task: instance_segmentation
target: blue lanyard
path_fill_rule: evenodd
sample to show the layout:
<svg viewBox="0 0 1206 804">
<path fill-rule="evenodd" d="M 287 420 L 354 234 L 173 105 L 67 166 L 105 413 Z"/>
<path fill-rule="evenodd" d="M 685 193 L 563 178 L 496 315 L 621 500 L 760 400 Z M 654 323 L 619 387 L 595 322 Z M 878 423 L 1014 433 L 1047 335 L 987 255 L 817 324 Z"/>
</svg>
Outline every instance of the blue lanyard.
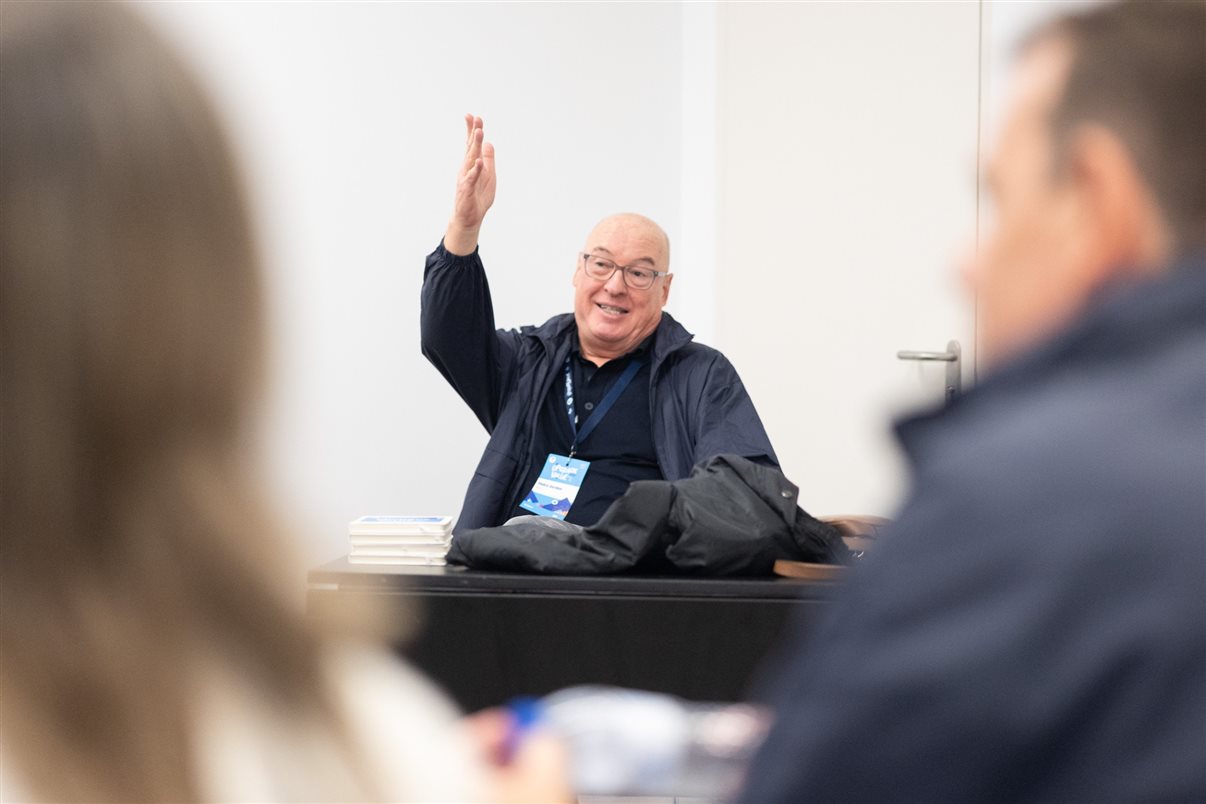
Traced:
<svg viewBox="0 0 1206 804">
<path fill-rule="evenodd" d="M 567 412 L 574 439 L 569 454 L 572 459 L 575 455 L 578 444 L 586 439 L 630 384 L 644 364 L 643 360 L 636 359 L 632 360 L 621 375 L 614 382 L 595 409 L 579 430 L 574 398 L 574 391 L 571 362 L 572 356 L 565 362 L 565 397 Z"/>
</svg>

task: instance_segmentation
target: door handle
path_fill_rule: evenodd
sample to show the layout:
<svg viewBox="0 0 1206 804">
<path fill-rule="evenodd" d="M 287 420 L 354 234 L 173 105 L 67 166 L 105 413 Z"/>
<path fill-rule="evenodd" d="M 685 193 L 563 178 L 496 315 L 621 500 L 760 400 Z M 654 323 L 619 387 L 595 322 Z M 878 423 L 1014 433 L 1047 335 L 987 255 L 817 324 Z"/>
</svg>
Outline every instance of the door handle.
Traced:
<svg viewBox="0 0 1206 804">
<path fill-rule="evenodd" d="M 903 350 L 897 352 L 898 359 L 903 360 L 942 362 L 946 363 L 945 376 L 944 401 L 948 404 L 961 393 L 961 348 L 958 341 L 953 340 L 948 343 L 945 352 Z"/>
</svg>

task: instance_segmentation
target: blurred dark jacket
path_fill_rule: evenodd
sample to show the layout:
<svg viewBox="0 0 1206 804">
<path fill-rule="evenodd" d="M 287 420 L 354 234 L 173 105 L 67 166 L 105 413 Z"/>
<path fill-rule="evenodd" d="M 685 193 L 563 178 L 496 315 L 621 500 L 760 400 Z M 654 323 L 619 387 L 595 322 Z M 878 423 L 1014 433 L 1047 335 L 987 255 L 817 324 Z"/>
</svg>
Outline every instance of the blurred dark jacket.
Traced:
<svg viewBox="0 0 1206 804">
<path fill-rule="evenodd" d="M 638 481 L 631 484 L 626 494 L 611 505 L 597 524 L 585 527 L 542 516 L 519 517 L 510 525 L 458 532 L 453 542 L 447 561 L 475 568 L 557 574 L 611 574 L 635 569 L 705 575 L 771 575 L 775 559 L 839 564 L 848 554 L 835 527 L 814 518 L 797 505 L 798 489 L 777 469 L 757 464 L 738 456 L 723 455 L 697 466 L 688 478 L 677 481 Z"/>
<path fill-rule="evenodd" d="M 945 411 L 903 423 L 897 432 L 913 464 L 913 491 L 896 524 L 835 599 L 823 625 L 782 657 L 775 689 L 778 722 L 749 772 L 747 802 L 832 801 L 1206 801 L 1206 260 L 1195 259 L 1149 285 L 1112 288 L 1077 324 L 1000 372 Z"/>
<path fill-rule="evenodd" d="M 502 525 L 526 490 L 521 488 L 533 461 L 532 444 L 538 413 L 571 349 L 575 323 L 573 314 L 558 315 L 539 327 L 496 331 L 488 281 L 477 251 L 467 256 L 452 255 L 441 244 L 427 259 L 421 298 L 421 350 L 478 417 L 491 436 L 467 491 L 455 531 Z M 720 454 L 735 454 L 775 467 L 778 461 L 754 405 L 731 363 L 719 351 L 692 341 L 693 336 L 668 314 L 663 314 L 653 349 L 650 376 L 653 437 L 662 477 L 671 482 L 687 477 L 695 463 Z"/>
</svg>

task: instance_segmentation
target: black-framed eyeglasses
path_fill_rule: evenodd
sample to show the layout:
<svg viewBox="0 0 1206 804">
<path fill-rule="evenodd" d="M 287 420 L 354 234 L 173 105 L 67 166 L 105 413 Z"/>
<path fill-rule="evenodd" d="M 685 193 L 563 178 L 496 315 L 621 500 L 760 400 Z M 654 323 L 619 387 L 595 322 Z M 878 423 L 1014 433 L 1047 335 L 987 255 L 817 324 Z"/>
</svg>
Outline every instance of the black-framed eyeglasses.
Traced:
<svg viewBox="0 0 1206 804">
<path fill-rule="evenodd" d="M 606 281 L 610 279 L 616 270 L 621 270 L 624 283 L 629 288 L 639 290 L 646 290 L 650 288 L 658 277 L 669 275 L 669 272 L 656 271 L 643 265 L 633 265 L 621 266 L 612 260 L 596 254 L 580 253 L 583 263 L 583 269 L 587 276 L 595 280 Z"/>
</svg>

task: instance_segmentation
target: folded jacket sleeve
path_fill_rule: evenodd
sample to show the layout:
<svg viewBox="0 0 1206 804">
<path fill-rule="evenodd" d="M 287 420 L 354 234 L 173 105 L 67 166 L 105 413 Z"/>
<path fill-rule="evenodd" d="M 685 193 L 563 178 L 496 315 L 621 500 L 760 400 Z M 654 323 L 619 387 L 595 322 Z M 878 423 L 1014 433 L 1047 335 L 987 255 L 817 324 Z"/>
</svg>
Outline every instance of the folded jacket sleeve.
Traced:
<svg viewBox="0 0 1206 804">
<path fill-rule="evenodd" d="M 520 340 L 518 332 L 496 330 L 490 291 L 484 268 L 477 250 L 467 256 L 459 256 L 447 251 L 442 243 L 427 257 L 421 296 L 421 352 L 439 371 L 479 419 L 488 432 L 492 432 L 498 420 L 503 398 L 513 380 Z"/>
</svg>

